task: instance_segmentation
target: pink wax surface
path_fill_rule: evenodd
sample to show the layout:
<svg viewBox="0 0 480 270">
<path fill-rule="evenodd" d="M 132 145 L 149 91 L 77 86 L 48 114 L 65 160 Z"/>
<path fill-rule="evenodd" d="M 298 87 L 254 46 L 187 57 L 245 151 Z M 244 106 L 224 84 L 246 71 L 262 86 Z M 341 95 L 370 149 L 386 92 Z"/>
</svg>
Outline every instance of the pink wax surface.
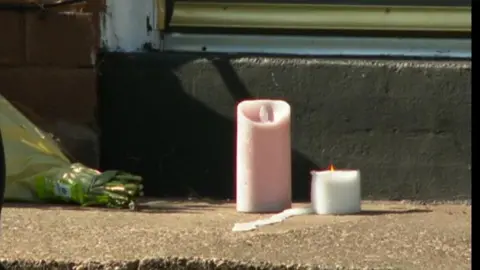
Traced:
<svg viewBox="0 0 480 270">
<path fill-rule="evenodd" d="M 237 105 L 237 145 L 236 168 L 236 206 L 238 212 L 279 212 L 291 207 L 291 163 L 290 120 L 290 107 L 287 102 L 279 100 L 246 100 Z"/>
</svg>

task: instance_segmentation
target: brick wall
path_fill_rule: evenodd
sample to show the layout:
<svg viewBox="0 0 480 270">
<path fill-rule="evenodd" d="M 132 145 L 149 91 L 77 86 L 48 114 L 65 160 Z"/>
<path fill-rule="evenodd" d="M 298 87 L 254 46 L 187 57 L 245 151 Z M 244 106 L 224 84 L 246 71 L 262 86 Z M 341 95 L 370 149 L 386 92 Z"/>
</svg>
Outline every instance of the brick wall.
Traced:
<svg viewBox="0 0 480 270">
<path fill-rule="evenodd" d="M 95 64 L 99 38 L 99 22 L 100 0 L 94 0 L 89 2 L 42 10 L 20 10 L 0 9 L 0 27 L 1 31 L 0 54 L 0 92 L 35 123 L 45 130 L 56 135 L 71 156 L 75 159 L 95 167 L 99 159 L 96 117 L 95 113 L 97 101 Z M 0 0 L 0 4 L 10 3 L 49 2 L 44 0 Z"/>
</svg>

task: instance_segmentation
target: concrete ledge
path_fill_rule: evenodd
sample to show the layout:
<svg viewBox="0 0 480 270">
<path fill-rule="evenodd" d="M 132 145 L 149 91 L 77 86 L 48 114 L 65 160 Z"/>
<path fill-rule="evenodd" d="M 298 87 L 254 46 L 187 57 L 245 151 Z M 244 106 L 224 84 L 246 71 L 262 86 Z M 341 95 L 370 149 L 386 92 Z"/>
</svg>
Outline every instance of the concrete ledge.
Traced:
<svg viewBox="0 0 480 270">
<path fill-rule="evenodd" d="M 234 223 L 254 220 L 269 215 L 242 214 L 235 211 L 233 204 L 210 201 L 167 201 L 149 200 L 141 204 L 139 212 L 47 205 L 7 205 L 2 214 L 2 243 L 0 247 L 0 260 L 9 269 L 91 269 L 245 269 L 415 269 L 432 270 L 469 269 L 471 262 L 471 207 L 463 205 L 414 205 L 406 203 L 378 202 L 363 202 L 361 214 L 346 216 L 319 216 L 313 215 L 292 217 L 279 224 L 259 228 L 255 231 L 239 233 L 231 231 Z"/>
<path fill-rule="evenodd" d="M 443 200 L 470 199 L 471 190 L 471 62 L 354 60 L 279 58 L 146 53 L 138 54 L 112 54 L 104 55 L 100 69 L 100 103 L 102 134 L 102 164 L 104 168 L 122 168 L 144 175 L 147 196 L 183 196 L 195 193 L 204 196 L 232 198 L 234 189 L 235 105 L 241 100 L 253 98 L 275 98 L 287 100 L 292 106 L 293 185 L 294 199 L 309 199 L 309 170 L 327 167 L 331 162 L 338 167 L 360 168 L 362 173 L 364 199 L 386 199 Z"/>
<path fill-rule="evenodd" d="M 171 258 L 153 259 L 149 259 L 130 261 L 91 262 L 79 262 L 37 261 L 0 261 L 8 270 L 48 270 L 52 269 L 59 270 L 68 270 L 72 269 L 79 270 L 104 270 L 108 269 L 121 270 L 148 270 L 167 269 L 215 270 L 225 270 L 229 269 L 244 270 L 271 270 L 275 269 L 302 270 L 344 270 L 349 269 L 341 266 L 335 267 L 324 267 L 316 265 L 298 265 L 294 264 L 288 265 L 277 265 L 269 263 L 243 262 L 238 261 L 217 259 L 185 258 L 169 257 Z M 365 270 L 373 270 L 378 268 L 370 268 L 366 267 Z M 396 268 L 381 268 L 383 270 L 394 269 Z"/>
</svg>

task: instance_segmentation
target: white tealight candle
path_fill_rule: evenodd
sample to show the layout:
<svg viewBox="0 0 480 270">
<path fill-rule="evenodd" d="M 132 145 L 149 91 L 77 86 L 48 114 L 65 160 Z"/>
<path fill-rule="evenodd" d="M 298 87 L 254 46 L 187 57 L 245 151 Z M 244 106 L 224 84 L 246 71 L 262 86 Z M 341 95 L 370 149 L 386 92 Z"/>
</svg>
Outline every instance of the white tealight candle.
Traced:
<svg viewBox="0 0 480 270">
<path fill-rule="evenodd" d="M 312 171 L 311 203 L 315 213 L 320 214 L 330 214 L 334 215 L 341 214 L 351 214 L 361 212 L 361 189 L 360 172 L 357 170 L 334 170 L 332 165 L 330 170 L 320 171 Z"/>
</svg>

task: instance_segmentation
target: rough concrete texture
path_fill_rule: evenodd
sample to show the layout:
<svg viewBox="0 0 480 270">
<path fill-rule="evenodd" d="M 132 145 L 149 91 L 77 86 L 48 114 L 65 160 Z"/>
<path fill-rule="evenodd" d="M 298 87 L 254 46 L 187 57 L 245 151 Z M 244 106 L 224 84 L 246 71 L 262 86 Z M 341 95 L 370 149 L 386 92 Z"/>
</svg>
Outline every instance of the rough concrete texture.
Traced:
<svg viewBox="0 0 480 270">
<path fill-rule="evenodd" d="M 203 196 L 232 197 L 234 193 L 235 105 L 241 100 L 255 98 L 275 98 L 287 100 L 292 105 L 293 190 L 295 199 L 307 199 L 309 195 L 309 170 L 325 168 L 331 163 L 340 168 L 359 168 L 362 173 L 363 196 L 367 199 L 394 199 L 443 200 L 469 199 L 471 191 L 471 62 L 354 60 L 270 58 L 261 57 L 243 58 L 228 56 L 201 56 L 178 54 L 145 54 L 107 54 L 101 59 L 100 74 L 100 103 L 102 134 L 102 164 L 104 168 L 121 168 L 144 175 L 147 195 L 156 196 L 164 195 L 182 196 L 192 192 Z"/>
<path fill-rule="evenodd" d="M 363 214 L 347 216 L 301 216 L 288 219 L 282 223 L 260 228 L 256 231 L 239 233 L 230 232 L 234 222 L 254 220 L 266 215 L 240 214 L 235 211 L 233 205 L 210 202 L 186 201 L 151 201 L 143 205 L 141 212 L 119 211 L 70 207 L 66 209 L 53 206 L 7 206 L 3 214 L 3 238 L 0 247 L 0 260 L 10 269 L 237 269 L 395 269 L 450 270 L 471 268 L 471 207 L 463 205 L 418 205 L 384 202 L 363 202 Z"/>
</svg>

